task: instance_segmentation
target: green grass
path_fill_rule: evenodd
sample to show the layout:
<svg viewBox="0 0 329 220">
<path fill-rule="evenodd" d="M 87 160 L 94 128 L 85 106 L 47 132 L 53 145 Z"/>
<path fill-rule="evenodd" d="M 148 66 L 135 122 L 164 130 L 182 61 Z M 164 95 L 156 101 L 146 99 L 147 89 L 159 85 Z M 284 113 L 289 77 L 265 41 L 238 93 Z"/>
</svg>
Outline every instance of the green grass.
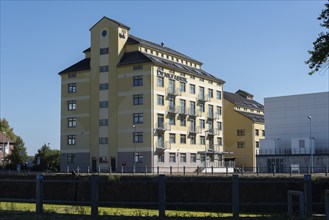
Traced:
<svg viewBox="0 0 329 220">
<path fill-rule="evenodd" d="M 0 202 L 0 219 L 6 219 L 6 215 L 10 215 L 10 219 L 41 219 L 58 220 L 59 218 L 62 220 L 78 219 L 80 220 L 91 219 L 90 214 L 91 212 L 90 207 L 86 206 L 58 205 L 48 204 L 44 204 L 44 213 L 40 216 L 35 215 L 35 204 L 27 203 L 22 203 Z M 109 219 L 124 220 L 133 218 L 136 219 L 157 219 L 158 215 L 158 211 L 149 209 L 123 208 L 117 208 L 99 207 L 99 215 L 98 219 Z M 214 218 L 228 218 L 232 217 L 232 213 L 223 213 L 192 211 L 186 211 L 166 210 L 166 219 L 176 219 L 187 218 L 192 219 L 205 218 L 209 219 Z M 240 214 L 240 217 L 249 218 L 268 218 L 273 216 L 269 215 L 257 214 Z M 17 218 L 14 216 L 17 215 Z"/>
</svg>

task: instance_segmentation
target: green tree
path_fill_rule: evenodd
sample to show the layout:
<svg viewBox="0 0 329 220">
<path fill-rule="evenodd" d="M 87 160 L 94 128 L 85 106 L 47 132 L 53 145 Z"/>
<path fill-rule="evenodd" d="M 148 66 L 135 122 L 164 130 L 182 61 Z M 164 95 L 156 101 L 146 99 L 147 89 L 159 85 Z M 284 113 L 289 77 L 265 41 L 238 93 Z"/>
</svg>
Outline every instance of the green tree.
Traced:
<svg viewBox="0 0 329 220">
<path fill-rule="evenodd" d="M 318 20 L 322 20 L 321 26 L 325 28 L 326 30 L 325 32 L 321 32 L 315 42 L 313 42 L 313 50 L 307 52 L 312 56 L 304 63 L 308 64 L 310 69 L 309 75 L 311 75 L 320 70 L 324 70 L 328 69 L 329 64 L 328 60 L 329 52 L 329 31 L 328 33 L 329 27 L 329 3 L 328 3 L 326 4 L 325 5 L 325 9 L 323 10 L 318 18 Z"/>
<path fill-rule="evenodd" d="M 10 168 L 15 169 L 17 165 L 18 164 L 22 164 L 20 165 L 25 166 L 26 161 L 28 156 L 26 151 L 25 144 L 22 139 L 18 136 L 16 136 L 16 140 L 14 144 L 14 146 L 11 152 L 8 156 L 7 159 L 9 164 L 8 165 Z"/>
<path fill-rule="evenodd" d="M 8 121 L 4 118 L 0 120 L 0 132 L 5 133 L 6 137 L 15 142 L 17 137 L 14 132 L 13 129 L 14 128 L 11 128 Z"/>
<path fill-rule="evenodd" d="M 34 159 L 36 166 L 37 164 L 37 169 L 42 170 L 51 170 L 58 171 L 59 169 L 60 164 L 59 166 L 60 151 L 58 150 L 54 150 L 49 147 L 50 146 L 45 144 L 39 149 L 37 155 L 36 153 Z"/>
</svg>

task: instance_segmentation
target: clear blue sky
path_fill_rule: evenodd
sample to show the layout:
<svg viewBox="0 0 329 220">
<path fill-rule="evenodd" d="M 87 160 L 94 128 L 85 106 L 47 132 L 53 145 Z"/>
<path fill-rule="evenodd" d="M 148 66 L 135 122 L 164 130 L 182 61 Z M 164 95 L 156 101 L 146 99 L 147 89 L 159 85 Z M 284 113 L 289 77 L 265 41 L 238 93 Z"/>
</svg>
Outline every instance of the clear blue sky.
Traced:
<svg viewBox="0 0 329 220">
<path fill-rule="evenodd" d="M 307 51 L 312 49 L 312 43 L 323 30 L 317 18 L 327 1 L 219 1 L 69 1 L 1 1 L 1 48 L 0 117 L 6 118 L 14 129 L 14 132 L 22 137 L 31 156 L 45 143 L 49 143 L 52 148 L 60 149 L 60 81 L 59 72 L 83 58 L 82 51 L 90 46 L 90 36 L 89 29 L 104 16 L 117 20 L 131 28 L 131 34 L 156 43 L 164 42 L 166 46 L 185 54 L 204 63 L 203 69 L 226 81 L 224 90 L 234 92 L 240 88 L 254 94 L 255 99 L 262 103 L 265 97 L 321 92 L 328 91 L 329 74 L 324 72 L 311 76 L 307 74 L 308 68 L 303 62 L 309 58 Z"/>
</svg>

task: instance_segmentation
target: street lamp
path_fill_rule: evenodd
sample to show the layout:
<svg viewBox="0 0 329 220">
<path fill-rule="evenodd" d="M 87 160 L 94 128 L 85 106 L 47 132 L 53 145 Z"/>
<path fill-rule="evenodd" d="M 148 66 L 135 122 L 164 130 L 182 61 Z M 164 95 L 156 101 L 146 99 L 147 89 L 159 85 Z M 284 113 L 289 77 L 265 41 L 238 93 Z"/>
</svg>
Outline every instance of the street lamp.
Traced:
<svg viewBox="0 0 329 220">
<path fill-rule="evenodd" d="M 312 138 L 312 118 L 309 114 L 308 118 L 310 121 L 310 144 L 311 158 L 311 173 L 313 173 L 313 153 Z"/>
</svg>

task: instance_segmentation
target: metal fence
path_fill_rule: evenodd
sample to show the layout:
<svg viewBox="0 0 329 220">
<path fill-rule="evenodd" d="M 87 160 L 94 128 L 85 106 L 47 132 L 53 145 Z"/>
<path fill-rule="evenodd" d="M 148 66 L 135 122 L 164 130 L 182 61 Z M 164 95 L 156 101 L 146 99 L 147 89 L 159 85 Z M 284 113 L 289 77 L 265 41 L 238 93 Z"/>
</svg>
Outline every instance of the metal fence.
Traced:
<svg viewBox="0 0 329 220">
<path fill-rule="evenodd" d="M 276 180 L 253 180 L 249 178 L 242 178 L 237 175 L 233 175 L 219 182 L 213 178 L 203 178 L 192 181 L 205 186 L 204 190 L 199 188 L 199 192 L 204 192 L 204 194 L 198 194 L 198 199 L 195 201 L 191 200 L 187 200 L 181 194 L 174 198 L 171 196 L 173 192 L 179 194 L 177 190 L 184 191 L 183 186 L 191 193 L 194 186 L 191 185 L 191 180 L 172 179 L 162 174 L 151 180 L 132 179 L 128 180 L 135 185 L 140 184 L 144 186 L 152 181 L 152 187 L 158 195 L 149 201 L 117 201 L 107 201 L 101 199 L 102 195 L 100 192 L 101 185 L 108 184 L 109 180 L 102 180 L 99 175 L 91 175 L 89 179 L 85 180 L 79 180 L 78 178 L 71 180 L 55 180 L 44 178 L 44 175 L 38 174 L 34 180 L 10 179 L 0 179 L 0 184 L 6 183 L 31 183 L 35 184 L 35 198 L 15 198 L 1 197 L 0 201 L 15 202 L 27 202 L 36 204 L 36 213 L 40 215 L 43 211 L 43 204 L 50 204 L 83 205 L 91 207 L 91 215 L 97 218 L 99 207 L 105 206 L 117 206 L 150 207 L 157 209 L 159 214 L 159 219 L 165 219 L 166 215 L 166 209 L 169 207 L 183 207 L 183 209 L 192 210 L 196 207 L 204 209 L 211 207 L 217 211 L 230 210 L 234 219 L 238 219 L 241 208 L 243 207 L 244 211 L 258 206 L 263 207 L 288 207 L 289 215 L 292 207 L 288 189 L 285 193 L 289 195 L 287 200 L 275 201 L 257 201 L 246 199 L 244 194 L 247 189 L 255 184 L 261 185 L 265 188 L 278 183 Z M 48 185 L 55 184 L 57 185 L 61 183 L 74 184 L 85 184 L 89 185 L 89 194 L 86 199 L 77 201 L 76 194 L 74 200 L 53 199 L 45 198 L 45 187 L 51 187 Z M 290 190 L 299 190 L 303 189 L 303 194 L 306 216 L 312 216 L 312 207 L 317 206 L 323 207 L 322 210 L 326 210 L 328 220 L 329 214 L 329 190 L 324 191 L 326 201 L 312 201 L 312 180 L 311 175 L 305 175 L 303 180 L 297 186 L 295 179 L 283 181 L 281 183 L 287 185 L 292 184 Z M 219 187 L 223 186 L 223 190 L 230 191 L 231 199 L 227 196 L 214 195 L 214 197 L 209 199 L 208 196 L 211 195 L 210 189 Z M 300 209 L 301 215 L 304 215 L 304 209 Z M 325 185 L 329 187 L 328 181 Z M 133 194 L 137 192 L 130 192 Z"/>
</svg>

